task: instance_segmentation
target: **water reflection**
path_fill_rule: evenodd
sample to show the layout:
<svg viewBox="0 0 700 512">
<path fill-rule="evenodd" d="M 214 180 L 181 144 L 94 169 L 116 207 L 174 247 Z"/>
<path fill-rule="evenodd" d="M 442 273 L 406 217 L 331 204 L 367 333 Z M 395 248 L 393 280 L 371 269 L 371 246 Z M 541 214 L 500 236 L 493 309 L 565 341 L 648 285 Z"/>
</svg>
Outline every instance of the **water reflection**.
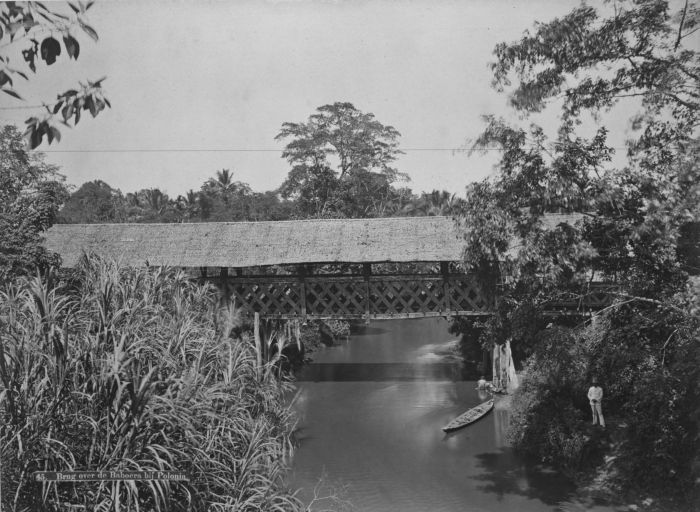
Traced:
<svg viewBox="0 0 700 512">
<path fill-rule="evenodd" d="M 507 432 L 509 421 L 509 409 L 511 400 L 511 396 L 501 396 L 496 399 L 493 410 L 495 431 L 495 446 L 500 448 L 508 446 Z"/>
<path fill-rule="evenodd" d="M 488 400 L 492 395 L 488 392 L 485 390 L 481 389 L 477 389 L 477 394 L 479 398 L 479 400 L 483 402 L 484 401 Z"/>
<path fill-rule="evenodd" d="M 537 500 L 547 505 L 559 505 L 572 497 L 575 488 L 568 480 L 559 473 L 542 465 L 522 463 L 510 450 L 501 448 L 501 450 L 476 455 L 479 473 L 470 477 L 481 483 L 478 487 L 479 490 L 495 494 L 500 500 L 507 496 L 515 495 Z"/>
<path fill-rule="evenodd" d="M 513 453 L 505 436 L 508 420 L 507 397 L 497 397 L 493 411 L 469 427 L 447 435 L 440 428 L 452 419 L 490 397 L 482 390 L 476 390 L 476 379 L 463 381 L 462 366 L 453 356 L 454 341 L 450 338 L 445 321 L 440 319 L 420 319 L 376 323 L 341 346 L 329 348 L 315 354 L 315 363 L 307 367 L 299 377 L 300 392 L 294 405 L 299 416 L 299 448 L 294 457 L 290 486 L 301 488 L 300 497 L 310 500 L 321 475 L 325 474 L 325 484 L 335 488 L 343 488 L 357 510 L 417 512 L 434 511 L 522 511 L 561 510 L 571 493 L 571 486 L 559 476 L 539 466 L 524 462 Z"/>
<path fill-rule="evenodd" d="M 325 382 L 377 381 L 462 381 L 463 377 L 460 365 L 453 363 L 432 363 L 428 364 L 422 363 L 313 363 L 304 367 L 297 380 L 302 381 Z"/>
</svg>

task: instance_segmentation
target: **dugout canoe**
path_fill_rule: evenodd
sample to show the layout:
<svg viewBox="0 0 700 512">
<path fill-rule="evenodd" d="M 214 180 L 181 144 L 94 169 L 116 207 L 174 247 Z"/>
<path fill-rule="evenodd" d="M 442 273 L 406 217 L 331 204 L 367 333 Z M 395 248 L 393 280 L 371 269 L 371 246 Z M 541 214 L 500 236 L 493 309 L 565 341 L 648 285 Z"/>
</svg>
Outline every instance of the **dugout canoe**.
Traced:
<svg viewBox="0 0 700 512">
<path fill-rule="evenodd" d="M 456 430 L 466 426 L 476 421 L 488 413 L 493 407 L 494 403 L 494 399 L 490 399 L 467 411 L 447 424 L 447 425 L 442 428 L 443 431 L 448 432 Z"/>
</svg>

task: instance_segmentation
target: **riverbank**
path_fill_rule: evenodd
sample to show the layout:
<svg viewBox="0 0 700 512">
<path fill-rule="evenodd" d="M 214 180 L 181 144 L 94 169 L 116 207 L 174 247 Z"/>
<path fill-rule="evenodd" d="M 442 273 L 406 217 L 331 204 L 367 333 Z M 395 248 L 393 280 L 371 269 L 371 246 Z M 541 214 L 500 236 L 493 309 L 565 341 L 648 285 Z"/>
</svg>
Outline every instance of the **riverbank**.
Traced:
<svg viewBox="0 0 700 512">
<path fill-rule="evenodd" d="M 568 395 L 563 395 L 564 405 L 548 414 L 539 412 L 540 418 L 550 418 L 545 433 L 535 430 L 538 436 L 550 435 L 548 443 L 557 445 L 557 452 L 545 451 L 539 452 L 522 437 L 524 431 L 522 422 L 530 410 L 539 410 L 533 401 L 532 378 L 526 372 L 522 377 L 523 386 L 511 398 L 511 411 L 514 423 L 506 434 L 523 456 L 547 463 L 567 476 L 575 486 L 575 494 L 580 502 L 606 504 L 617 510 L 635 512 L 695 512 L 699 500 L 672 490 L 663 491 L 653 488 L 629 485 L 629 478 L 621 478 L 614 463 L 619 456 L 621 446 L 628 442 L 631 425 L 611 405 L 604 406 L 606 428 L 590 424 L 590 408 L 575 408 L 568 404 Z M 562 413 L 566 416 L 567 431 L 563 432 L 559 427 Z M 544 395 L 544 390 L 539 390 L 539 396 Z M 534 429 L 530 426 L 530 436 Z M 549 392 L 556 394 L 556 390 Z"/>
<path fill-rule="evenodd" d="M 500 512 L 507 510 L 533 512 L 561 510 L 611 512 L 610 508 L 576 502 L 572 483 L 552 469 L 535 461 L 528 461 L 516 454 L 505 436 L 509 419 L 508 397 L 500 397 L 492 412 L 471 426 L 448 435 L 440 430 L 447 422 L 484 400 L 476 389 L 475 379 L 464 380 L 462 362 L 452 352 L 455 341 L 444 318 L 373 322 L 337 346 L 321 348 L 314 355 L 314 362 L 297 376 L 298 396 L 293 406 L 298 418 L 298 446 L 293 457 L 288 486 L 300 489 L 299 497 L 306 502 L 312 500 L 316 486 L 322 476 L 325 488 L 337 490 L 359 510 L 422 512 L 427 511 L 464 512 L 466 503 L 474 510 Z"/>
</svg>

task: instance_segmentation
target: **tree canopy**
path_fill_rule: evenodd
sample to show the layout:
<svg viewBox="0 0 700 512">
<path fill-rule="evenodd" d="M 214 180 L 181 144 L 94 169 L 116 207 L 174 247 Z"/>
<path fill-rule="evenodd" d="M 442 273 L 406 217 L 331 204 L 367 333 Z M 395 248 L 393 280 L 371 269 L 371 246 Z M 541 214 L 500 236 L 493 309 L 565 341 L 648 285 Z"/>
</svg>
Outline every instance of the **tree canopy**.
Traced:
<svg viewBox="0 0 700 512">
<path fill-rule="evenodd" d="M 41 244 L 41 233 L 54 223 L 58 210 L 68 196 L 68 192 L 62 175 L 58 174 L 56 167 L 45 163 L 40 153 L 27 153 L 20 132 L 13 126 L 5 126 L 0 133 L 0 283 L 15 276 L 33 272 L 38 268 L 46 267 L 57 262 L 55 255 L 48 254 Z"/>
<path fill-rule="evenodd" d="M 386 126 L 376 120 L 374 114 L 362 112 L 348 102 L 338 102 L 322 106 L 304 122 L 298 123 L 284 122 L 276 140 L 289 140 L 282 155 L 292 167 L 280 190 L 284 197 L 297 199 L 302 215 L 318 217 L 328 216 L 359 217 L 371 216 L 381 203 L 390 200 L 395 194 L 392 184 L 407 177 L 392 166 L 400 152 L 398 148 L 400 134 L 393 126 Z"/>
<path fill-rule="evenodd" d="M 697 421 L 699 307 L 697 269 L 681 246 L 681 235 L 696 232 L 700 221 L 700 142 L 697 135 L 700 110 L 700 56 L 690 43 L 700 20 L 697 6 L 685 2 L 676 13 L 662 0 L 638 0 L 630 2 L 613 1 L 599 7 L 583 4 L 564 17 L 537 25 L 520 40 L 495 47 L 494 87 L 509 94 L 509 103 L 525 117 L 547 109 L 559 109 L 559 126 L 553 139 L 533 121 L 527 128 L 488 116 L 485 130 L 475 143 L 474 150 L 496 147 L 502 152 L 495 177 L 470 185 L 460 221 L 468 243 L 467 264 L 490 270 L 503 280 L 503 294 L 498 313 L 484 325 L 484 340 L 511 341 L 528 358 L 525 382 L 515 412 L 512 432 L 516 445 L 580 474 L 586 463 L 598 468 L 598 484 L 612 496 L 635 488 L 650 492 L 668 487 L 678 497 L 692 487 L 700 442 Z M 600 375 L 620 429 L 613 441 L 606 466 L 574 407 L 586 410 L 585 392 L 588 376 Z M 614 284 L 614 302 L 591 323 L 553 321 L 543 315 L 546 304 L 561 298 L 581 298 L 594 280 Z M 614 151 L 604 121 L 606 113 L 616 114 L 621 101 L 638 108 L 631 120 L 624 164 L 612 164 Z M 549 212 L 577 213 L 580 221 L 545 231 L 541 215 Z M 598 127 L 588 136 L 592 120 Z"/>
<path fill-rule="evenodd" d="M 118 222 L 120 218 L 120 209 L 123 205 L 124 199 L 120 191 L 113 188 L 102 180 L 95 180 L 83 184 L 74 192 L 70 196 L 60 211 L 58 218 L 58 223 L 103 223 Z"/>
</svg>

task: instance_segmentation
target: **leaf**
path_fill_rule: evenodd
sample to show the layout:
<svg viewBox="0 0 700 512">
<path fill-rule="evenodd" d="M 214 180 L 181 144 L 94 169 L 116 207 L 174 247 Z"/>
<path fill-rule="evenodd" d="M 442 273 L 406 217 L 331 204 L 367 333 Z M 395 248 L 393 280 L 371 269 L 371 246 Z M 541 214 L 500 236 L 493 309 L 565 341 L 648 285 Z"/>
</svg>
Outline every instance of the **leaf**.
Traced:
<svg viewBox="0 0 700 512">
<path fill-rule="evenodd" d="M 61 138 L 61 134 L 59 130 L 55 127 L 53 126 L 49 126 L 50 134 L 52 134 L 53 138 L 55 138 L 57 142 L 60 142 Z"/>
<path fill-rule="evenodd" d="M 70 2 L 68 2 L 69 7 L 77 14 L 80 13 L 80 8 L 72 3 Z"/>
<path fill-rule="evenodd" d="M 35 149 L 41 144 L 43 135 L 42 129 L 42 125 L 35 125 L 28 128 L 29 135 L 28 139 L 30 149 Z"/>
<path fill-rule="evenodd" d="M 97 113 L 98 113 L 97 108 L 95 102 L 91 96 L 88 96 L 85 100 L 84 110 L 85 109 L 89 109 L 90 113 L 92 114 L 93 118 L 96 117 Z"/>
<path fill-rule="evenodd" d="M 55 38 L 51 37 L 47 37 L 42 41 L 41 46 L 41 58 L 45 61 L 47 65 L 51 65 L 55 63 L 56 59 L 61 53 L 61 48 L 59 42 Z"/>
<path fill-rule="evenodd" d="M 72 117 L 74 110 L 74 105 L 71 103 L 67 103 L 63 108 L 61 113 L 64 120 L 66 122 Z"/>
<path fill-rule="evenodd" d="M 63 35 L 64 44 L 67 52 L 70 58 L 77 60 L 80 52 L 79 42 L 69 34 Z"/>
<path fill-rule="evenodd" d="M 62 105 L 63 105 L 63 101 L 60 101 L 54 106 L 53 110 L 53 114 L 55 114 L 60 110 Z"/>
<path fill-rule="evenodd" d="M 91 27 L 85 23 L 81 20 L 79 20 L 80 22 L 81 27 L 93 40 L 97 42 L 99 38 L 97 32 Z"/>
<path fill-rule="evenodd" d="M 9 75 L 2 70 L 0 70 L 0 87 L 8 83 L 13 86 L 13 84 L 12 80 Z"/>
<path fill-rule="evenodd" d="M 88 84 L 93 87 L 101 87 L 101 82 L 103 82 L 107 77 L 105 76 L 94 82 L 88 81 Z"/>
<path fill-rule="evenodd" d="M 14 97 L 20 100 L 24 100 L 23 99 L 17 92 L 10 88 L 2 88 L 2 91 L 9 95 Z"/>
</svg>

